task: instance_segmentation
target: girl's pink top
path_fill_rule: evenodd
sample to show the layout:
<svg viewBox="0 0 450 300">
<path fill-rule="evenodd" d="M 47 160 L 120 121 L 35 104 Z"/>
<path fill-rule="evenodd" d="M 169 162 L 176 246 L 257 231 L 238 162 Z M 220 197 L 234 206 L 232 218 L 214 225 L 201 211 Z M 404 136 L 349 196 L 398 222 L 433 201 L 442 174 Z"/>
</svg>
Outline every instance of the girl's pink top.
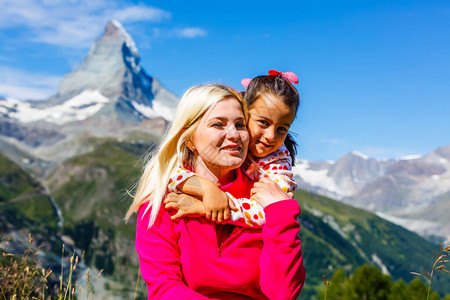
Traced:
<svg viewBox="0 0 450 300">
<path fill-rule="evenodd" d="M 139 256 L 141 273 L 147 285 L 148 291 L 148 299 L 294 299 L 299 295 L 305 280 L 305 270 L 303 264 L 300 240 L 298 236 L 300 225 L 297 220 L 300 210 L 297 200 L 289 199 L 268 205 L 265 209 L 266 223 L 263 228 L 247 228 L 217 224 L 202 217 L 184 217 L 172 222 L 169 212 L 162 207 L 154 225 L 148 230 L 149 212 L 143 217 L 143 213 L 148 204 L 141 205 L 137 220 L 136 247 Z M 253 184 L 249 179 L 238 170 L 236 180 L 222 187 L 223 190 L 239 197 L 249 198 L 249 192 Z M 228 237 L 225 233 L 225 226 L 233 230 Z"/>
</svg>

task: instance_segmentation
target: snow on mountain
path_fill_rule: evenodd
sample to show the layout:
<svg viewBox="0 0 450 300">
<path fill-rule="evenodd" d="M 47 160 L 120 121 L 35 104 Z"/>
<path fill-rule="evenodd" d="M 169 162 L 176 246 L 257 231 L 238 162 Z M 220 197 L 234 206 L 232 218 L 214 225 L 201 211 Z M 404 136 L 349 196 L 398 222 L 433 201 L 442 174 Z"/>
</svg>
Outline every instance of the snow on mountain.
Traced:
<svg viewBox="0 0 450 300">
<path fill-rule="evenodd" d="M 365 160 L 368 160 L 369 158 L 368 156 L 360 152 L 357 151 L 353 151 L 350 153 L 361 158 Z"/>
<path fill-rule="evenodd" d="M 157 79 L 147 74 L 140 64 L 140 55 L 132 38 L 118 21 L 113 20 L 107 24 L 104 33 L 95 43 L 80 67 L 68 74 L 62 79 L 57 94 L 50 99 L 42 101 L 22 102 L 14 99 L 0 100 L 0 114 L 9 119 L 25 123 L 44 121 L 61 124 L 77 120 L 81 121 L 100 113 L 110 119 L 117 118 L 124 123 L 140 123 L 143 119 L 162 118 L 170 121 L 173 117 L 178 103 L 178 98 L 166 89 L 162 85 Z"/>
<path fill-rule="evenodd" d="M 405 156 L 402 156 L 398 159 L 401 160 L 413 160 L 421 158 L 421 156 L 419 155 L 409 155 Z"/>
<path fill-rule="evenodd" d="M 405 213 L 409 214 L 428 207 L 436 197 L 450 191 L 450 163 L 444 158 L 440 156 L 437 150 L 421 158 L 406 160 L 399 160 L 388 169 L 385 174 L 374 181 L 366 185 L 360 192 L 353 195 L 348 200 L 349 203 L 359 206 L 365 206 L 374 207 L 377 211 L 388 212 L 400 216 Z"/>
<path fill-rule="evenodd" d="M 305 160 L 298 160 L 292 170 L 295 176 L 295 179 L 299 187 L 310 191 L 316 193 L 333 198 L 337 199 L 341 199 L 344 193 L 340 189 L 337 185 L 334 179 L 329 174 L 329 167 L 334 163 L 326 162 L 309 162 Z"/>
<path fill-rule="evenodd" d="M 76 70 L 66 75 L 60 85 L 56 101 L 64 101 L 86 90 L 97 90 L 103 95 L 111 100 L 115 107 L 109 110 L 109 114 L 118 110 L 117 115 L 125 123 L 133 122 L 138 123 L 147 118 L 161 117 L 167 120 L 172 120 L 179 99 L 162 86 L 157 79 L 147 74 L 140 64 L 140 55 L 133 40 L 118 21 L 113 20 L 107 24 L 104 33 L 95 43 L 81 66 Z"/>
<path fill-rule="evenodd" d="M 111 30 L 110 28 L 115 28 L 118 34 L 125 38 L 124 39 L 126 45 L 130 50 L 133 54 L 134 57 L 139 57 L 139 52 L 136 46 L 134 41 L 124 28 L 121 23 L 116 20 L 111 20 L 110 24 L 113 26 L 109 27 L 107 26 L 106 30 Z M 115 29 L 112 29 L 113 33 Z"/>
<path fill-rule="evenodd" d="M 315 162 L 299 161 L 294 168 L 294 173 L 297 177 L 299 186 L 307 190 L 338 199 L 350 196 L 358 192 L 368 183 L 383 175 L 388 167 L 393 164 L 394 160 L 384 160 L 384 161 L 373 159 L 357 151 L 353 151 L 340 159 L 335 163 L 325 162 Z"/>
<path fill-rule="evenodd" d="M 373 211 L 400 225 L 424 235 L 435 235 L 450 238 L 448 230 L 450 226 L 450 179 L 450 146 L 439 148 L 425 156 L 412 156 L 402 157 L 398 159 L 382 160 L 373 159 L 354 151 L 344 156 L 335 163 L 299 161 L 293 169 L 294 175 L 299 187 L 315 193 L 334 198 L 352 205 Z M 442 214 L 435 212 L 440 210 Z"/>
<path fill-rule="evenodd" d="M 154 77 L 148 74 L 141 65 L 141 58 L 134 41 L 119 22 L 113 20 L 106 25 L 103 35 L 97 39 L 81 65 L 63 78 L 54 97 L 40 101 L 21 101 L 13 99 L 0 99 L 0 141 L 11 144 L 15 147 L 44 160 L 61 160 L 91 149 L 82 143 L 91 138 L 101 138 L 110 137 L 133 141 L 137 139 L 152 141 L 159 136 L 166 125 L 173 117 L 179 100 Z"/>
<path fill-rule="evenodd" d="M 105 97 L 98 91 L 86 90 L 61 104 L 45 108 L 33 107 L 31 103 L 9 98 L 5 100 L 0 100 L 0 112 L 23 123 L 27 123 L 39 121 L 44 121 L 58 124 L 60 125 L 68 122 L 81 121 L 90 117 L 96 113 L 109 102 L 109 99 Z"/>
</svg>

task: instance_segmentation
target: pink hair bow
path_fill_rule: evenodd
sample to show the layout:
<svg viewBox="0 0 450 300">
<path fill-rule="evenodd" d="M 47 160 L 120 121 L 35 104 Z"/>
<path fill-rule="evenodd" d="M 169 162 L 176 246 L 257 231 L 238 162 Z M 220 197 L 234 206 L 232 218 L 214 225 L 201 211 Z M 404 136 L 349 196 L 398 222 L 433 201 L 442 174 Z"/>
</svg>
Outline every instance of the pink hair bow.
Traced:
<svg viewBox="0 0 450 300">
<path fill-rule="evenodd" d="M 299 80 L 296 74 L 292 72 L 281 72 L 274 70 L 269 70 L 268 73 L 270 75 L 274 75 L 272 76 L 279 75 L 280 75 L 284 77 L 290 81 L 295 84 L 298 84 Z"/>
<path fill-rule="evenodd" d="M 296 74 L 292 72 L 281 72 L 274 70 L 270 70 L 269 69 L 268 74 L 273 76 L 278 75 L 280 75 L 284 77 L 290 81 L 295 84 L 299 84 L 299 80 Z M 245 78 L 241 80 L 241 83 L 244 88 L 247 88 L 250 83 L 251 80 L 253 80 L 249 78 Z"/>
<path fill-rule="evenodd" d="M 241 83 L 243 87 L 247 89 L 247 88 L 250 83 L 251 80 L 253 80 L 249 78 L 245 78 L 241 80 Z"/>
</svg>

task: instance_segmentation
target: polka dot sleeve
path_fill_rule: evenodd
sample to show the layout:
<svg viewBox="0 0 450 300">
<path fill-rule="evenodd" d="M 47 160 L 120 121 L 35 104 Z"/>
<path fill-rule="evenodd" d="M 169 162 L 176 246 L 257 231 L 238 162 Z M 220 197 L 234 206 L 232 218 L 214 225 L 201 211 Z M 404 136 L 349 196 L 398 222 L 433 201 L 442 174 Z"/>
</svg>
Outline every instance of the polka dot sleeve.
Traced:
<svg viewBox="0 0 450 300">
<path fill-rule="evenodd" d="M 178 188 L 179 184 L 180 184 L 189 178 L 197 174 L 184 168 L 179 168 L 175 173 L 170 179 L 168 185 L 168 191 L 171 192 L 177 192 L 177 193 L 181 192 Z"/>
<path fill-rule="evenodd" d="M 241 198 L 237 199 L 229 193 L 227 192 L 228 197 L 233 201 L 235 205 L 238 209 L 238 211 L 231 211 L 231 220 L 228 220 L 227 223 L 243 227 L 256 227 L 254 228 L 262 227 L 265 223 L 265 215 L 264 210 L 260 204 L 253 199 Z"/>
<path fill-rule="evenodd" d="M 270 179 L 275 182 L 286 192 L 292 192 L 298 187 L 293 179 L 292 164 L 292 159 L 287 148 L 283 145 L 280 149 L 270 154 L 265 157 L 253 161 L 249 168 L 245 172 L 251 179 L 255 181 L 259 180 L 261 175 L 266 175 Z"/>
</svg>

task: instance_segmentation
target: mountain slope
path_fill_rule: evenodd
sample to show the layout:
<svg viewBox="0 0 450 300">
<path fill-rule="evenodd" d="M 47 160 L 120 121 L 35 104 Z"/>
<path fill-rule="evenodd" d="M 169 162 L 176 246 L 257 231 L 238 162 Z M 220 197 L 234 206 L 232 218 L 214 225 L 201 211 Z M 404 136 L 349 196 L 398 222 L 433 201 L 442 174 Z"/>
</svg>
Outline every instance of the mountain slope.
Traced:
<svg viewBox="0 0 450 300">
<path fill-rule="evenodd" d="M 87 251 L 85 258 L 87 265 L 98 270 L 103 269 L 103 281 L 96 284 L 98 289 L 103 290 L 101 297 L 123 299 L 132 299 L 139 269 L 138 258 L 134 247 L 135 227 L 135 220 L 131 220 L 128 224 L 124 223 L 123 219 L 131 198 L 125 193 L 140 176 L 140 168 L 136 165 L 143 153 L 149 148 L 149 144 L 141 144 L 119 143 L 115 141 L 106 139 L 96 145 L 93 151 L 69 159 L 55 169 L 45 181 L 62 211 L 64 218 L 63 232 L 74 241 L 74 247 Z M 146 293 L 145 287 L 141 285 L 140 294 L 142 298 Z"/>
<path fill-rule="evenodd" d="M 46 194 L 45 189 L 26 172 L 23 169 L 0 153 L 0 205 L 1 209 L 0 222 L 2 232 L 7 232 L 24 228 L 29 228 L 36 232 L 49 230 L 54 231 L 57 229 L 58 217 L 49 195 Z"/>
<path fill-rule="evenodd" d="M 396 160 L 379 160 L 369 158 L 357 152 L 353 152 L 348 154 L 335 163 L 325 162 L 314 162 L 300 161 L 294 168 L 294 174 L 300 188 L 337 199 L 343 202 L 375 212 L 384 218 L 430 238 L 450 241 L 449 227 L 450 223 L 450 218 L 444 216 L 450 214 L 450 199 L 447 195 L 450 191 L 450 145 L 439 148 L 425 156 L 408 157 Z M 443 216 L 436 216 L 436 209 L 442 212 Z"/>
<path fill-rule="evenodd" d="M 312 295 L 314 288 L 322 284 L 322 274 L 331 279 L 333 272 L 339 267 L 350 273 L 359 265 L 366 263 L 378 266 L 385 273 L 390 274 L 394 279 L 403 278 L 406 282 L 414 278 L 409 272 L 429 269 L 433 262 L 433 252 L 440 248 L 430 243 L 416 234 L 381 218 L 367 211 L 350 206 L 328 198 L 312 194 L 306 191 L 299 190 L 294 193 L 303 211 L 300 216 L 302 248 L 303 252 L 308 284 L 304 295 Z M 444 274 L 433 283 L 435 289 L 442 294 L 450 293 L 450 287 L 445 283 L 449 281 Z"/>
<path fill-rule="evenodd" d="M 149 76 L 141 66 L 139 53 L 133 40 L 118 21 L 113 20 L 107 24 L 104 33 L 95 43 L 81 66 L 73 72 L 65 76 L 60 85 L 57 96 L 56 102 L 64 101 L 88 90 L 96 91 L 108 99 L 112 99 L 113 108 L 124 123 L 139 122 L 147 118 L 162 117 L 168 120 L 172 119 L 178 100 L 175 96 L 165 89 L 156 78 Z M 107 113 L 106 109 L 103 114 Z"/>
<path fill-rule="evenodd" d="M 29 175 L 23 169 L 0 153 L 0 252 L 4 251 L 22 256 L 27 249 L 34 249 L 41 264 L 45 269 L 55 267 L 61 260 L 57 253 L 61 253 L 61 248 L 63 243 L 60 228 L 60 219 L 57 209 L 52 200 L 43 187 Z M 51 282 L 57 282 L 57 276 L 52 275 L 47 279 Z M 29 233 L 33 236 L 33 245 L 29 241 Z M 73 276 L 77 278 L 79 273 L 75 272 Z"/>
<path fill-rule="evenodd" d="M 125 192 L 140 177 L 141 157 L 149 145 L 141 144 L 120 143 L 107 139 L 103 143 L 98 143 L 94 151 L 73 158 L 60 165 L 45 181 L 63 212 L 64 218 L 64 232 L 73 239 L 77 248 L 86 249 L 86 261 L 92 268 L 105 269 L 104 276 L 108 279 L 109 293 L 125 289 L 135 281 L 138 263 L 134 247 L 134 221 L 124 225 L 122 219 L 129 203 L 123 200 Z M 323 197 L 299 190 L 295 195 L 303 209 L 300 220 L 302 226 L 301 235 L 305 265 L 307 269 L 307 285 L 303 296 L 314 294 L 313 289 L 321 283 L 322 273 L 330 278 L 333 271 L 340 267 L 350 272 L 365 262 L 376 265 L 396 278 L 403 278 L 408 282 L 412 277 L 410 271 L 422 270 L 431 264 L 432 252 L 438 248 L 417 235 L 387 221 L 369 212 Z M 438 290 L 449 292 L 444 285 L 437 281 L 434 287 Z M 145 295 L 145 289 L 140 291 Z"/>
<path fill-rule="evenodd" d="M 300 187 L 313 192 L 332 197 L 336 199 L 341 199 L 356 194 L 368 184 L 383 176 L 391 165 L 396 162 L 393 160 L 379 160 L 370 158 L 358 152 L 354 151 L 345 155 L 336 162 L 327 162 L 317 161 L 309 162 L 305 160 L 300 160 L 294 168 L 296 179 Z"/>
<path fill-rule="evenodd" d="M 156 139 L 173 116 L 179 99 L 165 88 L 156 78 L 149 75 L 141 66 L 139 53 L 132 39 L 118 21 L 111 21 L 107 25 L 103 34 L 94 44 L 81 66 L 64 77 L 55 96 L 41 101 L 23 101 L 12 99 L 0 99 L 0 137 L 3 143 L 8 143 L 33 156 L 48 161 L 59 162 L 83 151 L 89 150 L 84 147 L 83 140 L 88 137 L 113 137 L 130 141 L 138 139 L 149 141 Z"/>
</svg>

